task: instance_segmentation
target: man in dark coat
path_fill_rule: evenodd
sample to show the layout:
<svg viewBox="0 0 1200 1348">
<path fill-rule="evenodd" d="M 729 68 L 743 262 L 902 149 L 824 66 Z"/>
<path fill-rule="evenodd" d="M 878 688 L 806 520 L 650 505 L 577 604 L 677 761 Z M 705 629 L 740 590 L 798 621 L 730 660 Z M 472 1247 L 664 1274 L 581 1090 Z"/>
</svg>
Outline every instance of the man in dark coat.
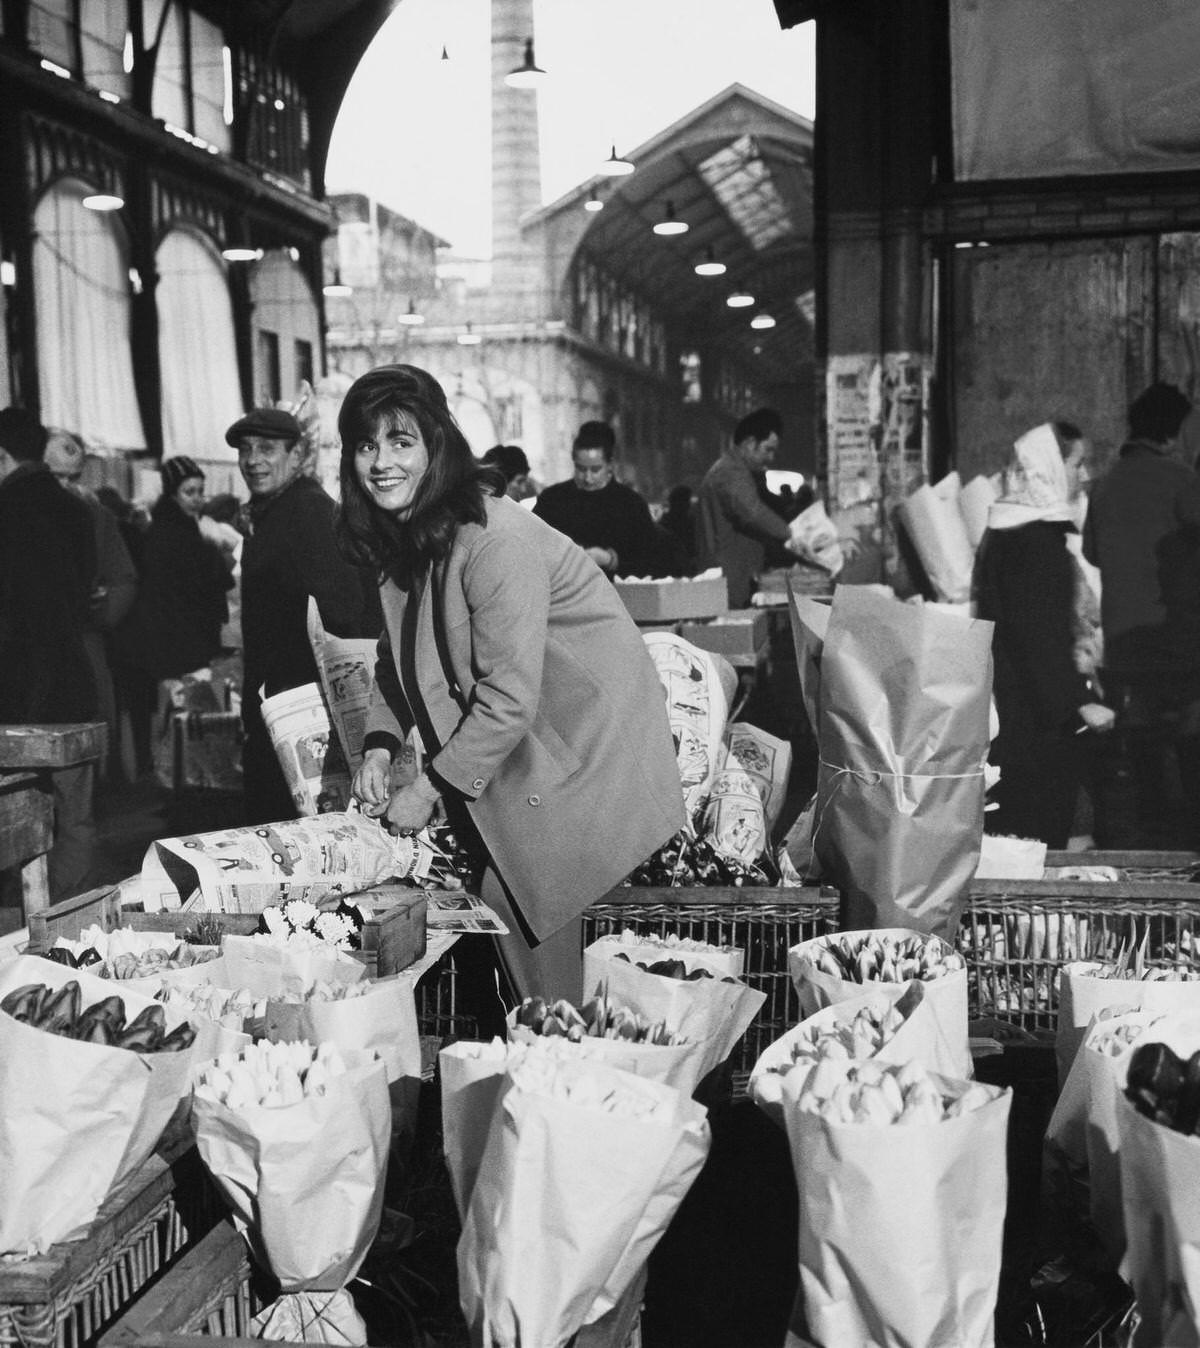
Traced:
<svg viewBox="0 0 1200 1348">
<path fill-rule="evenodd" d="M 615 431 L 605 422 L 593 421 L 583 423 L 573 442 L 572 455 L 574 470 L 573 478 L 544 488 L 533 508 L 534 514 L 576 543 L 610 576 L 663 576 L 671 573 L 669 541 L 654 523 L 645 499 L 634 489 L 616 480 L 614 475 Z"/>
<path fill-rule="evenodd" d="M 73 723 L 97 719 L 98 695 L 83 636 L 89 621 L 92 582 L 97 566 L 94 526 L 87 505 L 56 482 L 44 461 L 48 432 L 28 410 L 11 407 L 0 411 L 0 723 Z M 51 778 L 55 799 L 55 843 L 48 860 L 51 894 L 54 899 L 72 896 L 85 886 L 92 860 L 95 834 L 92 812 L 94 766 L 87 764 L 55 772 Z"/>
<path fill-rule="evenodd" d="M 295 817 L 296 809 L 262 717 L 261 698 L 320 679 L 307 633 L 308 598 L 316 598 L 325 630 L 339 636 L 377 636 L 382 626 L 377 588 L 337 552 L 333 528 L 334 502 L 315 479 L 304 475 L 300 425 L 290 413 L 273 407 L 254 410 L 228 428 L 226 441 L 238 450 L 240 470 L 250 493 L 249 514 L 250 531 L 242 556 L 242 617 L 244 672 L 242 711 L 245 740 L 243 756 L 246 823 L 260 823 Z"/>
<path fill-rule="evenodd" d="M 1126 725 L 1173 727 L 1174 747 L 1183 788 L 1200 842 L 1200 477 L 1175 456 L 1182 427 L 1192 405 L 1176 387 L 1159 382 L 1146 390 L 1129 407 L 1129 436 L 1115 464 L 1092 488 L 1084 531 L 1084 556 L 1101 570 L 1105 689 L 1111 701 L 1124 709 Z M 1163 771 L 1150 736 L 1134 760 L 1142 819 L 1149 823 L 1161 818 L 1164 805 Z"/>
</svg>

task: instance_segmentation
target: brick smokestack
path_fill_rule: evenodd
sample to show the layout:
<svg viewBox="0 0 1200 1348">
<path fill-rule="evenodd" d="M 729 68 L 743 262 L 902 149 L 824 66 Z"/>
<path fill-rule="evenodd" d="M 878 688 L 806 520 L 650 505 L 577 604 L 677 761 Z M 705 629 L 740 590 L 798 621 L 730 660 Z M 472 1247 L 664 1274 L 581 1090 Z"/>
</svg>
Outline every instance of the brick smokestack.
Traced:
<svg viewBox="0 0 1200 1348">
<path fill-rule="evenodd" d="M 526 40 L 533 37 L 533 0 L 491 0 L 492 219 L 493 290 L 520 290 L 527 271 L 519 228 L 520 218 L 541 206 L 539 135 L 536 91 L 509 88 L 503 81 L 508 72 L 523 63 Z"/>
</svg>

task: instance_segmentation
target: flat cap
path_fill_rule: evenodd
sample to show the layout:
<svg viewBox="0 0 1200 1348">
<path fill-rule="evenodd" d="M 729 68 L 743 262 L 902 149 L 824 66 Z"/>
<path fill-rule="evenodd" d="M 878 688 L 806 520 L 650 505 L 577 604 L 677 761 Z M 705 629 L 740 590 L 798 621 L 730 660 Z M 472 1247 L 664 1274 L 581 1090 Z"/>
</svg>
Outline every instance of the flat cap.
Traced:
<svg viewBox="0 0 1200 1348">
<path fill-rule="evenodd" d="M 258 436 L 271 439 L 299 441 L 303 434 L 300 424 L 292 414 L 280 408 L 267 407 L 254 409 L 232 424 L 225 433 L 226 443 L 237 449 L 242 439 L 249 436 Z"/>
</svg>

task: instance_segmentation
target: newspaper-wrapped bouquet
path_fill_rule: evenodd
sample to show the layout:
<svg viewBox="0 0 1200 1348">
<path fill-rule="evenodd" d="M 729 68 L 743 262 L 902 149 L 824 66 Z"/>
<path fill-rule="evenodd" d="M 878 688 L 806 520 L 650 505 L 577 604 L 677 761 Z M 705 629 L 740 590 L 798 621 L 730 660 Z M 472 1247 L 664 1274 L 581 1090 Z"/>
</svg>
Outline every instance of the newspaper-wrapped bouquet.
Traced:
<svg viewBox="0 0 1200 1348">
<path fill-rule="evenodd" d="M 502 1057 L 474 1060 L 474 1070 L 457 1072 L 447 1064 L 476 1046 L 458 1045 L 442 1054 L 444 1116 L 461 1120 L 466 1096 L 478 1121 L 466 1132 L 452 1121 L 446 1132 L 447 1155 L 465 1213 L 458 1253 L 460 1298 L 476 1341 L 507 1348 L 562 1348 L 583 1325 L 613 1310 L 638 1275 L 704 1162 L 710 1139 L 704 1110 L 675 1090 L 590 1059 L 564 1057 L 565 1049 L 543 1043 L 508 1048 Z M 464 1165 L 450 1153 L 452 1144 L 483 1139 L 477 1162 Z M 483 1103 L 491 1101 L 485 1133 L 480 1125 Z M 462 1177 L 467 1169 L 474 1175 L 469 1186 Z"/>
<path fill-rule="evenodd" d="M 379 1226 L 391 1120 L 385 1068 L 373 1055 L 304 1042 L 255 1044 L 238 1055 L 221 1057 L 201 1075 L 194 1092 L 193 1115 L 199 1154 L 230 1205 L 258 1263 L 278 1281 L 283 1294 L 254 1322 L 262 1337 L 299 1342 L 366 1344 L 366 1329 L 345 1288 L 357 1272 Z"/>
</svg>

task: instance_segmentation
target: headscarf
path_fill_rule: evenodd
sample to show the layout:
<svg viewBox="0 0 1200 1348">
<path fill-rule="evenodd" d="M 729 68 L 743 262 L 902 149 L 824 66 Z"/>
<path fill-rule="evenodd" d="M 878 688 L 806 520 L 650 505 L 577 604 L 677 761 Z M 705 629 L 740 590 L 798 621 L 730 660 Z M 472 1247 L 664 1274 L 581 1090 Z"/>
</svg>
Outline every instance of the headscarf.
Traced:
<svg viewBox="0 0 1200 1348">
<path fill-rule="evenodd" d="M 1014 443 L 1014 457 L 1006 471 L 1003 495 L 989 507 L 988 524 L 989 529 L 1014 528 L 1037 520 L 1074 522 L 1077 510 L 1070 499 L 1066 468 L 1059 442 L 1051 423 L 1045 423 L 1025 433 Z"/>
</svg>

